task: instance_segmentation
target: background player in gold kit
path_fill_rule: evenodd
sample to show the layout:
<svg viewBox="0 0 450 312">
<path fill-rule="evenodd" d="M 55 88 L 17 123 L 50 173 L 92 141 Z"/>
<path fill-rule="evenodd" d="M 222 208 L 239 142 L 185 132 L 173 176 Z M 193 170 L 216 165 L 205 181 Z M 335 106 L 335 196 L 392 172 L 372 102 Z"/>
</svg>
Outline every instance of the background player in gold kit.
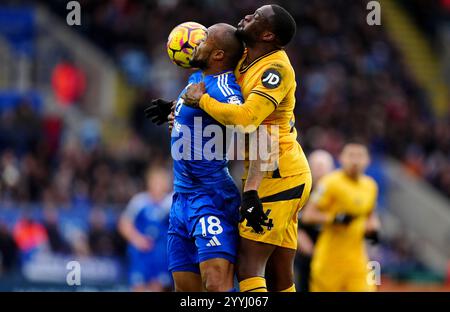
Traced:
<svg viewBox="0 0 450 312">
<path fill-rule="evenodd" d="M 266 5 L 257 9 L 253 14 L 245 16 L 238 24 L 237 35 L 245 42 L 246 50 L 235 71 L 238 83 L 241 87 L 245 101 L 242 105 L 230 104 L 224 105 L 205 94 L 201 84 L 192 84 L 184 95 L 185 103 L 201 108 L 222 124 L 229 125 L 253 126 L 253 130 L 260 125 L 270 126 L 274 125 L 278 126 L 278 139 L 279 151 L 276 170 L 262 173 L 258 161 L 246 162 L 246 169 L 241 210 L 243 221 L 239 226 L 240 242 L 237 273 L 241 291 L 295 291 L 293 276 L 293 266 L 297 245 L 297 216 L 299 210 L 307 200 L 311 187 L 311 175 L 307 160 L 297 140 L 294 115 L 296 82 L 293 68 L 283 47 L 289 43 L 296 31 L 296 23 L 290 14 L 279 5 Z"/>
<path fill-rule="evenodd" d="M 310 276 L 310 265 L 314 250 L 314 245 L 320 232 L 320 225 L 314 224 L 305 224 L 302 219 L 302 213 L 310 203 L 309 201 L 300 213 L 298 227 L 298 247 L 296 260 L 297 278 L 298 276 L 297 285 L 297 290 L 301 292 L 309 292 Z M 317 183 L 324 175 L 328 174 L 335 169 L 333 157 L 330 153 L 322 149 L 314 150 L 308 157 L 308 161 L 311 169 L 313 183 L 312 184 L 312 192 L 317 185 Z"/>
<path fill-rule="evenodd" d="M 364 242 L 364 238 L 367 233 L 373 238 L 379 227 L 379 222 L 374 210 L 376 205 L 377 193 L 377 185 L 375 181 L 364 173 L 370 161 L 368 151 L 365 145 L 358 143 L 349 143 L 343 147 L 340 157 L 341 169 L 336 170 L 322 178 L 314 191 L 308 204 L 302 212 L 302 222 L 307 223 L 318 223 L 323 225 L 318 239 L 316 243 L 311 266 L 311 291 L 374 291 L 376 286 L 368 284 L 367 279 L 368 272 L 367 267 L 368 258 Z"/>
</svg>

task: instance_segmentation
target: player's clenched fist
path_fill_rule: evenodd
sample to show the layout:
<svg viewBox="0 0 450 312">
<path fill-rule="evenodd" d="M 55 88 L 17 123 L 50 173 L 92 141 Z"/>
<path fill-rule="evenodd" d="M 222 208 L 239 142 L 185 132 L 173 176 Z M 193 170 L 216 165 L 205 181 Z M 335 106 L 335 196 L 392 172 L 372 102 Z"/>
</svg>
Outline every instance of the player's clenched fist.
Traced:
<svg viewBox="0 0 450 312">
<path fill-rule="evenodd" d="M 247 222 L 247 226 L 252 227 L 255 232 L 258 233 L 264 232 L 262 226 L 264 223 L 264 221 L 268 219 L 263 210 L 263 206 L 261 201 L 256 190 L 251 190 L 243 193 L 241 207 L 240 211 L 241 215 L 241 221 L 242 223 L 246 218 Z"/>
<path fill-rule="evenodd" d="M 202 82 L 198 83 L 189 85 L 186 91 L 183 95 L 182 98 L 184 99 L 184 103 L 189 106 L 196 107 L 198 107 L 200 99 L 205 92 L 205 84 Z"/>
<path fill-rule="evenodd" d="M 175 101 L 168 101 L 161 99 L 156 99 L 151 101 L 150 105 L 147 106 L 144 111 L 145 115 L 146 118 L 151 119 L 152 122 L 158 124 L 156 125 L 161 125 L 166 122 L 168 121 L 168 117 L 172 110 L 172 106 L 173 106 Z"/>
</svg>

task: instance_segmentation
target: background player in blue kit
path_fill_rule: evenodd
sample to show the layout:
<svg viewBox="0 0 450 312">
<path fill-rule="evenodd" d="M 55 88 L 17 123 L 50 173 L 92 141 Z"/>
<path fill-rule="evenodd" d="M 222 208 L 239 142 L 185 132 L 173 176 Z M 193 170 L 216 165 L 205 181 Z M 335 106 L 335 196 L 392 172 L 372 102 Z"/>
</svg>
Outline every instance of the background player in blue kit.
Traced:
<svg viewBox="0 0 450 312">
<path fill-rule="evenodd" d="M 169 272 L 167 268 L 168 262 L 166 251 L 167 245 L 167 236 L 169 211 L 171 203 L 170 182 L 170 173 L 165 169 L 161 167 L 153 167 L 148 169 L 146 176 L 147 191 L 136 194 L 130 201 L 119 221 L 119 231 L 129 243 L 127 252 L 129 273 L 129 283 L 134 291 L 157 291 L 170 290 L 172 282 Z"/>
<path fill-rule="evenodd" d="M 168 244 L 169 268 L 174 278 L 176 291 L 229 291 L 233 289 L 234 271 L 238 240 L 238 230 L 240 194 L 227 168 L 226 145 L 224 141 L 220 152 L 221 159 L 208 160 L 209 155 L 203 153 L 204 146 L 211 138 L 201 134 L 207 126 L 216 125 L 225 133 L 225 128 L 203 111 L 183 105 L 184 101 L 181 97 L 186 89 L 179 94 L 174 113 L 175 117 L 172 133 L 172 155 L 174 159 L 174 194 L 170 217 Z M 188 84 L 203 82 L 208 93 L 218 101 L 240 104 L 243 99 L 233 71 L 243 52 L 243 45 L 235 36 L 235 28 L 227 24 L 216 24 L 208 28 L 207 38 L 197 46 L 191 62 L 193 66 L 201 69 L 190 76 Z M 160 103 L 165 106 L 162 100 L 157 100 L 152 102 L 154 109 Z M 197 134 L 201 144 L 195 144 Z M 161 119 L 167 119 L 167 115 L 162 114 Z M 147 111 L 147 117 L 155 117 Z M 200 121 L 202 126 L 195 124 Z M 226 141 L 225 134 L 222 140 Z"/>
</svg>

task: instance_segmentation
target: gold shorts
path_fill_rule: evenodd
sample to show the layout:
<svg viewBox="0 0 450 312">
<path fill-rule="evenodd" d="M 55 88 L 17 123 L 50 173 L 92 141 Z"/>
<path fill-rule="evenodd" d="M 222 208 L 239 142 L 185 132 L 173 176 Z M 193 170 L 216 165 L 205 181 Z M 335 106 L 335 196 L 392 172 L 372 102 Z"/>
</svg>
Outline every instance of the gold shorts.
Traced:
<svg viewBox="0 0 450 312">
<path fill-rule="evenodd" d="M 240 236 L 247 239 L 292 249 L 297 249 L 298 212 L 305 204 L 309 197 L 312 179 L 311 174 L 308 172 L 298 175 L 280 178 L 264 178 L 258 190 L 259 196 L 263 204 L 264 211 L 268 217 L 267 225 L 263 225 L 264 231 L 259 234 L 249 227 L 246 220 L 239 224 L 239 230 Z"/>
<path fill-rule="evenodd" d="M 311 292 L 372 292 L 377 290 L 376 285 L 370 284 L 367 279 L 368 279 L 369 273 L 366 269 L 365 263 L 360 261 L 348 261 L 345 266 L 341 265 L 337 266 L 332 263 L 327 263 L 327 265 L 319 264 L 313 259 L 311 266 L 311 271 L 310 288 Z"/>
</svg>

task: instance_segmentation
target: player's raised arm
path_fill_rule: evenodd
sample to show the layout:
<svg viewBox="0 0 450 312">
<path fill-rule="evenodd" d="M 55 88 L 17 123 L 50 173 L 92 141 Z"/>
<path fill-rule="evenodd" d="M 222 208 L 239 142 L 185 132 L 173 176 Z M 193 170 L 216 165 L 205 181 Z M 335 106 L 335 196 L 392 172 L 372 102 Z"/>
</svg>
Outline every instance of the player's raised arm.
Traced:
<svg viewBox="0 0 450 312">
<path fill-rule="evenodd" d="M 201 108 L 216 120 L 225 125 L 240 125 L 244 127 L 252 126 L 253 131 L 277 108 L 279 104 L 289 91 L 294 86 L 295 80 L 294 74 L 285 64 L 281 63 L 269 64 L 263 70 L 258 83 L 252 90 L 244 103 L 240 105 L 234 104 L 221 103 L 210 96 L 209 94 L 205 93 L 201 85 L 194 84 L 189 87 L 183 97 L 187 105 Z"/>
<path fill-rule="evenodd" d="M 254 130 L 261 124 L 263 120 L 269 116 L 275 109 L 274 104 L 269 100 L 255 94 L 250 94 L 247 99 L 242 105 L 232 104 L 222 105 L 223 103 L 219 102 L 205 93 L 201 98 L 198 106 L 223 125 L 240 125 L 246 128 Z M 248 127 L 253 126 L 255 127 Z"/>
<path fill-rule="evenodd" d="M 144 110 L 145 116 L 148 120 L 149 119 L 154 123 L 158 125 L 161 125 L 168 121 L 168 117 L 169 115 L 172 111 L 174 107 L 175 103 L 175 101 L 168 101 L 161 99 L 155 99 L 151 101 L 151 102 Z"/>
</svg>

